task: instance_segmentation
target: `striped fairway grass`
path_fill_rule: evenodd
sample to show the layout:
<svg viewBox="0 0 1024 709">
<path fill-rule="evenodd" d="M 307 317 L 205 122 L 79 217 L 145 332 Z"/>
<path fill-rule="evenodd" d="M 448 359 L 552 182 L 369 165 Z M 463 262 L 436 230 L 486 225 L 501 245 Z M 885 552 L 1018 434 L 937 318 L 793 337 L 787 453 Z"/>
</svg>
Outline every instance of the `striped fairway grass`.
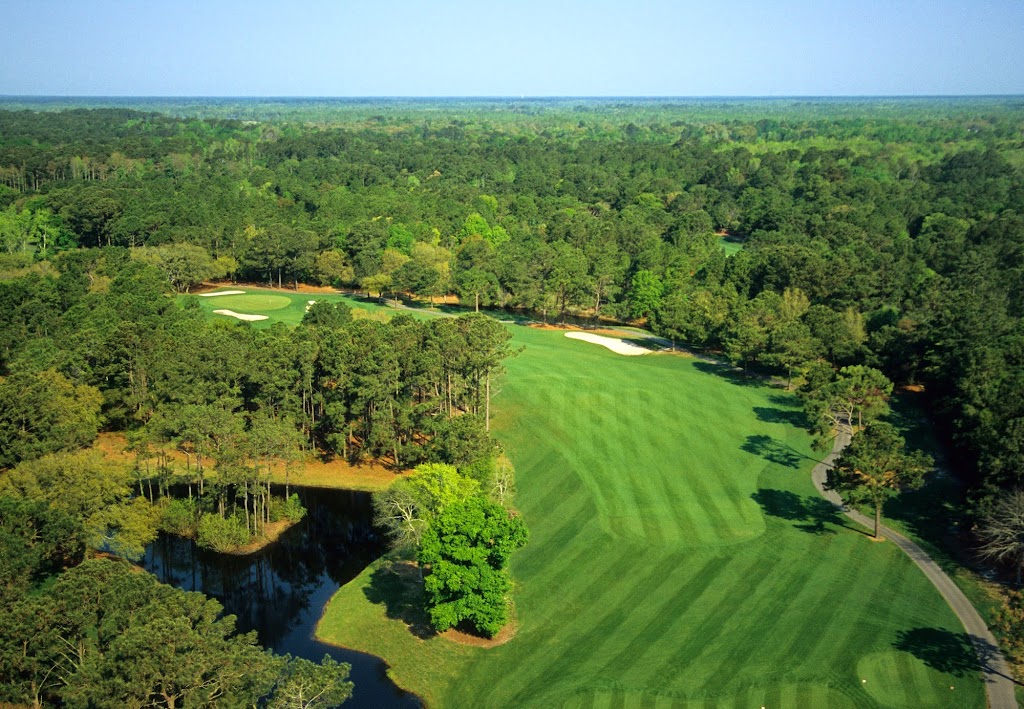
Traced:
<svg viewBox="0 0 1024 709">
<path fill-rule="evenodd" d="M 317 630 L 320 638 L 385 657 L 398 684 L 421 695 L 431 707 L 881 707 L 885 706 L 984 707 L 985 701 L 978 672 L 962 668 L 969 658 L 935 658 L 942 647 L 961 647 L 965 637 L 953 613 L 916 567 L 891 544 L 875 544 L 822 507 L 809 478 L 815 457 L 806 434 L 794 425 L 795 403 L 782 392 L 729 376 L 712 365 L 668 353 L 626 358 L 555 332 L 513 326 L 514 344 L 526 346 L 497 387 L 494 427 L 517 469 L 517 504 L 531 532 L 531 542 L 512 560 L 518 632 L 510 642 L 492 649 L 468 648 L 438 637 L 423 639 L 409 631 L 417 598 L 381 561 L 337 592 Z M 925 640 L 910 647 L 899 645 L 907 637 Z"/>
</svg>

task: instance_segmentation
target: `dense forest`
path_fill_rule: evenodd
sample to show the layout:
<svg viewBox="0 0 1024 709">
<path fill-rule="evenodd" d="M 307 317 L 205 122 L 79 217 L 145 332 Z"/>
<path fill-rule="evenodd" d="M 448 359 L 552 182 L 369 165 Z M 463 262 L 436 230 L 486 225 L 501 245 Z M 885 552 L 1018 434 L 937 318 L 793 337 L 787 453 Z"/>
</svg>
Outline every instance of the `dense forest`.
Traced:
<svg viewBox="0 0 1024 709">
<path fill-rule="evenodd" d="M 1024 206 L 1022 107 L 1011 102 L 955 100 L 690 103 L 564 102 L 384 104 L 344 102 L 331 123 L 329 107 L 296 103 L 297 118 L 321 117 L 321 122 L 188 119 L 118 108 L 54 112 L 12 111 L 0 113 L 1 238 L 6 252 L 1 367 L 12 376 L 51 335 L 52 319 L 75 304 L 67 281 L 111 278 L 91 264 L 122 257 L 88 255 L 72 248 L 123 247 L 133 260 L 156 267 L 178 292 L 214 276 L 279 284 L 307 281 L 431 297 L 453 292 L 475 304 L 531 309 L 551 319 L 567 314 L 648 320 L 657 333 L 692 345 L 722 350 L 737 362 L 787 374 L 810 360 L 877 366 L 898 384 L 924 383 L 938 418 L 979 486 L 1015 486 L 1024 470 L 1024 403 L 1020 399 L 1021 256 Z M 728 258 L 720 247 L 723 233 L 743 242 L 743 250 Z M 103 415 L 122 421 L 126 402 L 106 401 Z M 288 103 L 253 103 L 248 111 L 286 112 Z M 242 102 L 211 102 L 209 112 L 241 111 Z M 94 372 L 81 371 L 68 381 L 93 386 Z M 621 114 L 640 122 L 615 124 Z M 53 368 L 68 377 L 68 362 Z"/>
<path fill-rule="evenodd" d="M 270 520 L 275 503 L 268 494 L 269 464 L 306 453 L 383 462 L 397 470 L 439 461 L 490 489 L 501 454 L 489 433 L 490 382 L 510 352 L 507 329 L 482 314 L 420 321 L 406 314 L 380 321 L 335 304 L 314 303 L 299 328 L 258 328 L 205 321 L 195 301 L 167 298 L 215 278 L 295 288 L 304 281 L 397 298 L 457 296 L 467 311 L 487 307 L 526 310 L 545 320 L 604 319 L 641 324 L 677 343 L 722 353 L 736 364 L 800 384 L 866 365 L 900 385 L 923 385 L 937 428 L 950 443 L 980 513 L 1024 478 L 1024 102 L 984 100 L 655 102 L 566 100 L 543 102 L 209 102 L 200 108 L 178 101 L 89 108 L 40 103 L 0 110 L 0 463 L 5 526 L 10 546 L 29 528 L 56 530 L 38 559 L 25 557 L 5 575 L 4 592 L 11 599 L 93 548 L 135 555 L 157 529 L 180 521 L 161 456 L 173 449 L 189 457 L 188 499 L 249 533 Z M 75 472 L 102 465 L 82 452 L 101 430 L 124 432 L 140 461 L 156 460 L 155 472 L 112 481 L 102 495 L 91 495 Z M 88 673 L 60 686 L 39 685 L 42 664 L 7 644 L 0 665 L 20 678 L 6 699 L 79 701 Z M 92 562 L 27 603 L 60 604 L 70 584 L 140 585 Z M 261 688 L 231 686 L 238 696 L 264 697 L 298 670 L 270 660 Z M 206 481 L 203 461 L 215 461 L 218 475 Z M 144 606 L 153 589 L 131 590 Z M 25 625 L 21 638 L 42 632 Z"/>
</svg>

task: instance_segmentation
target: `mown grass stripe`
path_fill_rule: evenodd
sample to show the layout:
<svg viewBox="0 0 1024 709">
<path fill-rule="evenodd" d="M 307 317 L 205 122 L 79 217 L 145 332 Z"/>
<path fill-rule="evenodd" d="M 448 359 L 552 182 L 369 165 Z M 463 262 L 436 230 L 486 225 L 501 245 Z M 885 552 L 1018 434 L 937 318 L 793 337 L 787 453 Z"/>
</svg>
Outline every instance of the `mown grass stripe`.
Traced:
<svg viewBox="0 0 1024 709">
<path fill-rule="evenodd" d="M 755 557 L 750 563 L 744 564 L 740 573 L 736 574 L 734 582 L 710 609 L 704 612 L 702 620 L 688 629 L 684 640 L 660 663 L 655 666 L 653 671 L 645 676 L 645 684 L 656 686 L 662 683 L 655 680 L 675 676 L 689 664 L 689 659 L 694 656 L 707 641 L 714 636 L 723 616 L 731 613 L 741 597 L 748 592 L 745 581 L 735 582 L 739 580 L 762 577 L 772 563 L 771 560 Z M 663 630 L 659 637 L 666 635 L 680 622 L 685 620 L 687 616 L 681 616 L 678 622 Z"/>
<path fill-rule="evenodd" d="M 672 625 L 667 619 L 682 617 L 695 601 L 713 585 L 717 579 L 727 568 L 720 558 L 712 557 L 705 560 L 702 566 L 681 586 L 666 597 L 664 601 L 655 608 L 648 623 L 638 630 L 620 652 L 614 656 L 602 668 L 600 674 L 607 675 L 618 674 L 624 677 L 637 665 L 644 661 L 648 651 L 659 646 L 659 641 Z"/>
<path fill-rule="evenodd" d="M 777 574 L 777 583 L 757 583 L 756 590 L 736 612 L 734 617 L 723 629 L 725 635 L 746 635 L 747 643 L 733 645 L 733 650 L 717 665 L 704 667 L 703 673 L 706 677 L 701 689 L 709 692 L 724 685 L 722 678 L 735 678 L 740 676 L 746 667 L 759 664 L 750 662 L 751 658 L 773 644 L 775 629 L 781 625 L 786 618 L 786 611 L 798 603 L 813 577 L 820 561 L 826 556 L 829 550 L 829 545 L 815 545 L 804 555 L 805 565 L 786 567 L 784 573 Z M 782 567 L 785 562 L 780 561 L 778 566 Z"/>
</svg>

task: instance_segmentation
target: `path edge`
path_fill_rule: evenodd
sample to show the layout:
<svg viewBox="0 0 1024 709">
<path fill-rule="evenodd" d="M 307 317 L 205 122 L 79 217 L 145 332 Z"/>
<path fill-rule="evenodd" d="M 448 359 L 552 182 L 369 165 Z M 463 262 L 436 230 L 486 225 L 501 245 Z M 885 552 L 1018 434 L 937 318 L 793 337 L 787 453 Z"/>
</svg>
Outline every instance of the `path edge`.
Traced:
<svg viewBox="0 0 1024 709">
<path fill-rule="evenodd" d="M 917 544 L 901 534 L 883 525 L 880 532 L 896 544 L 920 569 L 939 592 L 961 622 L 976 652 L 984 683 L 988 707 L 992 709 L 1018 709 L 1015 693 L 1015 685 L 1010 668 L 993 635 L 980 615 L 963 592 L 931 557 Z M 869 529 L 873 529 L 873 520 L 858 512 L 846 507 L 837 493 L 824 487 L 827 477 L 827 471 L 850 441 L 851 435 L 847 428 L 843 427 L 836 437 L 831 452 L 820 462 L 815 465 L 812 471 L 813 482 L 820 495 L 840 510 L 851 520 Z"/>
</svg>

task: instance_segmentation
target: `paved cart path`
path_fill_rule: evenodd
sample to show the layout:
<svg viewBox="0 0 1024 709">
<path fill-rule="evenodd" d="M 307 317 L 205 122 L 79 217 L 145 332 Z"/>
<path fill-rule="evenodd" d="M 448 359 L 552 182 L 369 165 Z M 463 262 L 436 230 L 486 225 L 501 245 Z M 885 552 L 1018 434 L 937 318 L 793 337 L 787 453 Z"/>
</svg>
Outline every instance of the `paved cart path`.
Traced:
<svg viewBox="0 0 1024 709">
<path fill-rule="evenodd" d="M 985 683 L 988 705 L 992 709 L 1017 709 L 1018 705 L 1015 698 L 1014 683 L 1008 664 L 1002 654 L 994 637 L 977 611 L 960 589 L 927 553 L 917 544 L 890 528 L 882 526 L 879 532 L 903 550 L 934 585 L 961 621 L 976 651 Z M 824 460 L 815 466 L 812 472 L 813 481 L 820 494 L 827 500 L 843 511 L 848 518 L 873 531 L 874 521 L 861 513 L 846 507 L 837 493 L 824 488 L 828 469 L 850 441 L 850 432 L 844 429 L 836 438 L 832 451 Z"/>
</svg>

